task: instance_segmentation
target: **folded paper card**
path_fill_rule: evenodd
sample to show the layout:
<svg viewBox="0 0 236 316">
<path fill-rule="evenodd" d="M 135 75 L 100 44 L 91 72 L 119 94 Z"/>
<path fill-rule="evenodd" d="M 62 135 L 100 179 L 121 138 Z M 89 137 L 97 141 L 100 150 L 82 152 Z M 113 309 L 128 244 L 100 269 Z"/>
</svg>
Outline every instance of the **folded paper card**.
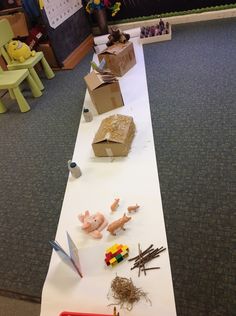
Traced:
<svg viewBox="0 0 236 316">
<path fill-rule="evenodd" d="M 132 117 L 118 114 L 117 115 L 113 115 L 106 118 L 102 121 L 100 126 L 94 138 L 92 145 L 95 155 L 101 157 L 108 156 L 112 157 L 117 156 L 127 156 L 130 149 L 131 145 L 135 132 L 135 125 Z"/>
<path fill-rule="evenodd" d="M 74 267 L 77 272 L 80 276 L 81 277 L 83 277 L 81 271 L 78 253 L 78 250 L 76 246 L 67 231 L 67 239 L 69 250 L 69 256 L 65 251 L 62 247 L 61 247 L 57 241 L 49 241 L 52 247 L 56 252 L 61 259 L 61 260 L 67 264 L 71 267 Z"/>
</svg>

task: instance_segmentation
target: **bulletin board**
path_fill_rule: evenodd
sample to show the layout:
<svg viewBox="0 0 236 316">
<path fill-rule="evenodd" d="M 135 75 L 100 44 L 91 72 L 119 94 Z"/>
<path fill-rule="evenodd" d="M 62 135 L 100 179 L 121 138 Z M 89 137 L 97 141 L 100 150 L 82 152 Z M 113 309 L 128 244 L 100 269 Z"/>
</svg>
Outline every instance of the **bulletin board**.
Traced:
<svg viewBox="0 0 236 316">
<path fill-rule="evenodd" d="M 50 26 L 55 29 L 56 28 L 79 10 L 82 6 L 82 1 L 80 0 L 44 0 L 44 7 L 48 20 Z"/>
<path fill-rule="evenodd" d="M 58 62 L 60 66 L 63 66 L 63 61 L 91 34 L 91 28 L 86 15 L 84 8 L 81 8 L 68 18 L 56 28 L 52 28 L 47 17 L 45 9 L 42 12 L 43 22 L 46 27 L 48 36 L 55 55 Z"/>
</svg>

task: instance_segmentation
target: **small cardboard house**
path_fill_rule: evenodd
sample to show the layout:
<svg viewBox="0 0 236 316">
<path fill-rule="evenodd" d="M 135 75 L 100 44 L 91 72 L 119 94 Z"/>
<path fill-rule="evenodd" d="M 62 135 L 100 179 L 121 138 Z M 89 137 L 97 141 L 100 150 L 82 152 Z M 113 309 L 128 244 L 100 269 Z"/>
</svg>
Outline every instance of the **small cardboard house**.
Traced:
<svg viewBox="0 0 236 316">
<path fill-rule="evenodd" d="M 133 43 L 128 41 L 127 43 L 117 43 L 107 48 L 97 56 L 100 62 L 103 58 L 106 62 L 106 67 L 111 70 L 111 72 L 115 74 L 117 76 L 122 76 L 136 64 L 136 60 L 134 50 Z"/>
<path fill-rule="evenodd" d="M 100 126 L 94 138 L 92 145 L 95 155 L 96 156 L 102 157 L 127 156 L 131 146 L 131 144 L 135 134 L 135 125 L 132 117 L 118 114 L 117 115 L 113 115 L 106 118 L 102 121 Z"/>
<path fill-rule="evenodd" d="M 91 99 L 99 115 L 100 114 L 109 111 L 122 106 L 124 105 L 123 100 L 120 89 L 119 83 L 117 79 L 109 82 L 105 82 L 102 78 L 102 77 L 98 72 L 94 71 L 92 71 L 92 72 L 84 77 Z"/>
</svg>

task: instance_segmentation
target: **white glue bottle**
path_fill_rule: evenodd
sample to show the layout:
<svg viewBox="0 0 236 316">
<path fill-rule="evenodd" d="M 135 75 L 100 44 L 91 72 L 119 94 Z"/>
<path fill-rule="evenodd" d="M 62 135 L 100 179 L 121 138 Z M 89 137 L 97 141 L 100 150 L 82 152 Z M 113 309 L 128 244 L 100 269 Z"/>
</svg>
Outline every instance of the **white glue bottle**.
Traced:
<svg viewBox="0 0 236 316">
<path fill-rule="evenodd" d="M 82 175 L 81 171 L 79 167 L 76 163 L 71 161 L 70 159 L 68 162 L 68 168 L 71 173 L 73 177 L 78 178 Z"/>
</svg>

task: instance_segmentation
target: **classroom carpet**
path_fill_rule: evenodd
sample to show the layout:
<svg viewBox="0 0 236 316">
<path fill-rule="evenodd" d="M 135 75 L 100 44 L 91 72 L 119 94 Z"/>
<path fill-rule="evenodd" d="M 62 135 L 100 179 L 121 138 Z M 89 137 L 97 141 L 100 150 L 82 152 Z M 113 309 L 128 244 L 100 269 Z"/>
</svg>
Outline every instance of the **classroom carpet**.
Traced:
<svg viewBox="0 0 236 316">
<path fill-rule="evenodd" d="M 236 176 L 235 171 L 236 83 L 235 77 L 236 73 L 236 19 L 225 20 L 184 25 L 173 27 L 173 40 L 144 46 L 144 50 L 157 162 L 170 257 L 177 312 L 178 316 L 234 316 L 236 311 L 235 290 L 235 213 L 236 207 L 235 182 Z"/>
<path fill-rule="evenodd" d="M 235 159 L 234 152 L 235 146 L 236 58 L 236 19 L 223 20 L 173 26 L 173 37 L 171 41 L 143 46 L 144 50 L 157 161 L 170 257 L 177 312 L 181 316 L 233 316 L 235 309 L 235 252 L 233 244 L 235 237 L 235 185 Z M 0 294 L 31 300 L 40 301 L 41 292 L 48 268 L 51 252 L 48 241 L 54 238 L 62 204 L 68 175 L 67 164 L 73 153 L 85 92 L 83 77 L 89 70 L 90 53 L 73 71 L 58 72 L 53 80 L 44 81 L 46 88 L 42 97 L 38 99 L 30 99 L 31 111 L 24 114 L 19 113 L 17 106 L 12 103 L 9 112 L 0 116 L 0 187 L 1 191 L 0 208 Z"/>
</svg>

